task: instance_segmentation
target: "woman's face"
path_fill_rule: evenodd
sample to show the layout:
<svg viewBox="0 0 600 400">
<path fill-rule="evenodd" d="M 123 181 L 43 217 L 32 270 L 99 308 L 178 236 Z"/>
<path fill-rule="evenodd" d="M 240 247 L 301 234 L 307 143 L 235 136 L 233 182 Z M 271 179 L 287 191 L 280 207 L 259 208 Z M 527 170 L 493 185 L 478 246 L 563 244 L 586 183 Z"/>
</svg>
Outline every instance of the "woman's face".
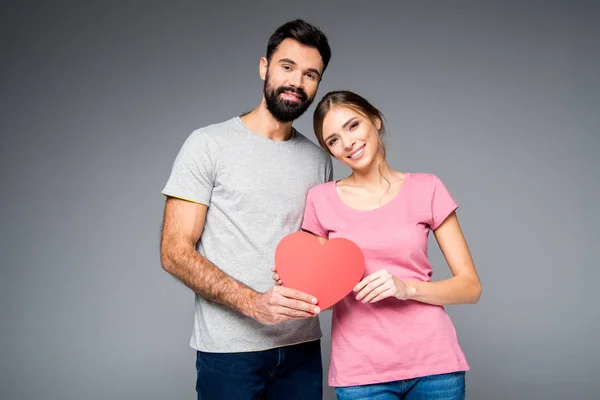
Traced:
<svg viewBox="0 0 600 400">
<path fill-rule="evenodd" d="M 377 120 L 375 126 L 368 118 L 349 107 L 338 106 L 331 109 L 326 115 L 323 122 L 322 131 L 324 142 L 331 153 L 334 157 L 354 170 L 360 171 L 371 168 L 374 164 L 381 151 L 380 146 L 378 129 L 381 127 L 381 121 Z"/>
</svg>

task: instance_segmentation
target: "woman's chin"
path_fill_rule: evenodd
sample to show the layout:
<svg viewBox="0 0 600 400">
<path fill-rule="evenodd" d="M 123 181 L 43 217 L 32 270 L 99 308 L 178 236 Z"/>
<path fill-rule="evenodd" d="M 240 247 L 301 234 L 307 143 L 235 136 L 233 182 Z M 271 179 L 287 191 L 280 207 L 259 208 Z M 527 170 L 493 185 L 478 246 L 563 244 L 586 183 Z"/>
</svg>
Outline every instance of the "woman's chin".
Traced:
<svg viewBox="0 0 600 400">
<path fill-rule="evenodd" d="M 351 168 L 353 171 L 360 172 L 365 172 L 370 170 L 370 169 L 375 167 L 374 164 L 374 160 L 360 159 L 362 160 L 356 161 L 348 161 L 344 162 L 344 164 Z"/>
</svg>

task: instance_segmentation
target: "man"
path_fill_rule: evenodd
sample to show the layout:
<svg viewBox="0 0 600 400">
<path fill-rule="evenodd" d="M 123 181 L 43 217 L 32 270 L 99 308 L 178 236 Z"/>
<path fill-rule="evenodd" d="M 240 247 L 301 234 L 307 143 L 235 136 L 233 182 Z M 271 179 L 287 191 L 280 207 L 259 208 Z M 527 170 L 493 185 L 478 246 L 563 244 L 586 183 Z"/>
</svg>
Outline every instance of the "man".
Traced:
<svg viewBox="0 0 600 400">
<path fill-rule="evenodd" d="M 260 76 L 264 80 L 263 99 L 254 110 L 242 116 L 197 130 L 189 136 L 177 156 L 169 179 L 163 192 L 167 196 L 161 242 L 161 261 L 163 268 L 196 292 L 196 309 L 191 346 L 197 350 L 197 399 L 322 399 L 322 368 L 317 300 L 308 294 L 283 287 L 274 287 L 272 277 L 275 247 L 284 236 L 300 229 L 307 191 L 312 186 L 332 179 L 332 163 L 327 154 L 292 127 L 292 122 L 305 112 L 312 102 L 331 55 L 327 39 L 319 29 L 301 20 L 294 20 L 279 27 L 269 39 L 266 56 L 260 59 Z"/>
</svg>

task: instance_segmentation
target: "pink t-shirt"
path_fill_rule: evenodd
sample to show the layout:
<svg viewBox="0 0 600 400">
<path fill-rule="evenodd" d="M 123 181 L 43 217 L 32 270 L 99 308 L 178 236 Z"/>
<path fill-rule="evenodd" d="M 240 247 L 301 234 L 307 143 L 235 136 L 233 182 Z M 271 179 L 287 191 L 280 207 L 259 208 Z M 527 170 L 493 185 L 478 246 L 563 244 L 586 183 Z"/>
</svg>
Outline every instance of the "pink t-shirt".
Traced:
<svg viewBox="0 0 600 400">
<path fill-rule="evenodd" d="M 332 346 L 329 382 L 330 386 L 353 386 L 401 380 L 430 375 L 468 370 L 469 366 L 459 345 L 454 327 L 443 307 L 410 300 L 404 301 L 388 298 L 373 304 L 356 301 L 355 293 L 351 293 L 334 306 L 332 325 Z M 407 173 L 404 185 L 396 196 L 381 207 L 373 210 L 361 211 L 350 208 L 340 198 L 334 181 L 313 187 L 309 192 L 302 228 L 324 238 L 344 237 L 353 241 L 361 248 L 365 256 L 365 276 L 385 268 L 401 280 L 414 281 L 430 281 L 432 273 L 427 251 L 429 230 L 435 230 L 458 206 L 444 185 L 435 175 L 422 173 Z"/>
</svg>

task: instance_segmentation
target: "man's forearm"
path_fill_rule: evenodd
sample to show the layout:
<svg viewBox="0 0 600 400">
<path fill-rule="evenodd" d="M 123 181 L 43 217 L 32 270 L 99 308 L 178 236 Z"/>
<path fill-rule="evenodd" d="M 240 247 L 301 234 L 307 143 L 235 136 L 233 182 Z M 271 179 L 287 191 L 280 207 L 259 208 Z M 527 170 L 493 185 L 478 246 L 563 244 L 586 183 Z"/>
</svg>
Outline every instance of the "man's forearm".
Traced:
<svg viewBox="0 0 600 400">
<path fill-rule="evenodd" d="M 249 317 L 253 317 L 253 304 L 258 293 L 247 286 L 226 274 L 215 265 L 192 248 L 182 246 L 175 250 L 167 251 L 163 260 L 163 268 L 178 279 L 195 292 L 208 300 L 224 305 Z"/>
</svg>

